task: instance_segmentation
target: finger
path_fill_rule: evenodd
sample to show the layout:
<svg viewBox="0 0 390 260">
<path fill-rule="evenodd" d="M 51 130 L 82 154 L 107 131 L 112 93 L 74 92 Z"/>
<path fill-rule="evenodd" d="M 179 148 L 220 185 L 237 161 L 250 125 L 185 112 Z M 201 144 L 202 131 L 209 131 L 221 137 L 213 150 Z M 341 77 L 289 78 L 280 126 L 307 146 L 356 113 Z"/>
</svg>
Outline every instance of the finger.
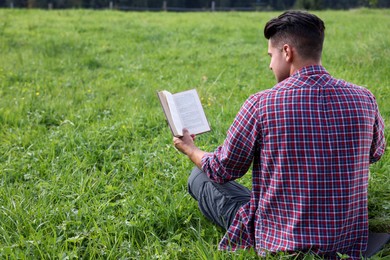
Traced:
<svg viewBox="0 0 390 260">
<path fill-rule="evenodd" d="M 187 134 L 189 134 L 189 130 L 187 128 L 183 128 L 182 133 L 183 131 L 183 136 Z"/>
</svg>

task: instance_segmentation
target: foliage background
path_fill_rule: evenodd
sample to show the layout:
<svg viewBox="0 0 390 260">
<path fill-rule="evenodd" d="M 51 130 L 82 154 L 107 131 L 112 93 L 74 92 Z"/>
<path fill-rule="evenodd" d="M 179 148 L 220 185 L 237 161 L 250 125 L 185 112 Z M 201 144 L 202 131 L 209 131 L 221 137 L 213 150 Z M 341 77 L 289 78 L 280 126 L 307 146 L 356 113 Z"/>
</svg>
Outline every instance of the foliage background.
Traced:
<svg viewBox="0 0 390 260">
<path fill-rule="evenodd" d="M 227 10 L 231 9 L 240 10 L 263 10 L 261 11 L 282 10 L 296 8 L 310 10 L 337 9 L 348 9 L 361 7 L 380 8 L 390 8 L 390 2 L 387 0 L 213 0 L 124 0 L 0 0 L 0 7 L 4 7 L 33 8 L 92 8 L 96 9 L 107 8 L 112 8 L 124 10 L 173 10 L 177 11 L 196 10 L 210 10 L 212 6 L 213 1 L 215 5 L 214 10 Z"/>
</svg>

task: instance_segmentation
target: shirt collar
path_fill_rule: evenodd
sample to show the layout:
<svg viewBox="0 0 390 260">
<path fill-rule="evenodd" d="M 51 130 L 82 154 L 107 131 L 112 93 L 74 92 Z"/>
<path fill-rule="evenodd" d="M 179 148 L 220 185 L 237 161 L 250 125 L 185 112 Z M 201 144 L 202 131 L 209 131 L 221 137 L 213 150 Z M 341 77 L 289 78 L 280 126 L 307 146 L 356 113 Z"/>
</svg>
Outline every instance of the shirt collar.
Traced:
<svg viewBox="0 0 390 260">
<path fill-rule="evenodd" d="M 311 66 L 307 66 L 300 69 L 290 76 L 293 77 L 298 78 L 304 76 L 309 76 L 319 74 L 329 74 L 326 70 L 322 65 L 309 65 Z"/>
</svg>

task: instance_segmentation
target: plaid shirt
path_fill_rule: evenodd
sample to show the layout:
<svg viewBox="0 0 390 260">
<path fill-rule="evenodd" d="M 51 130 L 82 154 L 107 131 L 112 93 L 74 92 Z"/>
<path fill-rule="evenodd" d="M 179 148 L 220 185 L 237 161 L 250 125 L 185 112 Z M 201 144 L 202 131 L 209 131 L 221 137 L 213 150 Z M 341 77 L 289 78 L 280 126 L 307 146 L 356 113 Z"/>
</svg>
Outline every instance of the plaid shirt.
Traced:
<svg viewBox="0 0 390 260">
<path fill-rule="evenodd" d="M 331 77 L 322 66 L 307 66 L 272 88 L 253 95 L 246 100 L 228 131 L 226 141 L 212 153 L 206 154 L 202 159 L 202 168 L 213 181 L 222 183 L 242 177 L 249 169 L 253 162 L 251 201 L 241 207 L 229 229 L 220 243 L 219 248 L 231 250 L 254 247 L 261 256 L 267 252 L 288 251 L 308 251 L 332 257 L 338 252 L 347 254 L 352 258 L 359 258 L 366 249 L 368 229 L 367 194 L 369 164 L 379 160 L 385 149 L 384 125 L 374 96 L 366 89 Z"/>
</svg>

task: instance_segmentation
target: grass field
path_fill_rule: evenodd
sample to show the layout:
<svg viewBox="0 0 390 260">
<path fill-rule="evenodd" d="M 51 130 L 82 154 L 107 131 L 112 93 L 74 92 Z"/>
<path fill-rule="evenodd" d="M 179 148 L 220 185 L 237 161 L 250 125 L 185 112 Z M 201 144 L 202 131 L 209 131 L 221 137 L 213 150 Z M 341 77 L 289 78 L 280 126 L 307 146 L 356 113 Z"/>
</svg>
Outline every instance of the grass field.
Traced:
<svg viewBox="0 0 390 260">
<path fill-rule="evenodd" d="M 197 205 L 186 192 L 186 182 L 192 163 L 172 147 L 172 138 L 157 98 L 156 91 L 166 89 L 173 92 L 194 88 L 198 90 L 213 131 L 197 137 L 197 143 L 202 149 L 211 151 L 224 140 L 226 131 L 244 100 L 251 94 L 273 86 L 275 82 L 272 72 L 268 70 L 267 42 L 262 36 L 263 24 L 278 13 L 134 13 L 130 12 L 74 10 L 58 11 L 0 9 L 0 259 L 75 259 L 241 259 L 256 258 L 254 252 L 225 253 L 217 250 L 217 245 L 224 232 L 208 222 L 197 209 Z M 317 12 L 327 25 L 323 64 L 334 77 L 346 79 L 366 87 L 374 93 L 386 123 L 386 135 L 388 141 L 390 116 L 390 38 L 387 31 L 390 26 L 390 10 L 351 10 Z M 390 157 L 388 149 L 381 161 L 371 166 L 369 194 L 370 230 L 390 233 Z M 388 247 L 377 255 L 376 259 L 389 257 L 390 251 Z M 250 186 L 250 173 L 239 181 Z"/>
</svg>

